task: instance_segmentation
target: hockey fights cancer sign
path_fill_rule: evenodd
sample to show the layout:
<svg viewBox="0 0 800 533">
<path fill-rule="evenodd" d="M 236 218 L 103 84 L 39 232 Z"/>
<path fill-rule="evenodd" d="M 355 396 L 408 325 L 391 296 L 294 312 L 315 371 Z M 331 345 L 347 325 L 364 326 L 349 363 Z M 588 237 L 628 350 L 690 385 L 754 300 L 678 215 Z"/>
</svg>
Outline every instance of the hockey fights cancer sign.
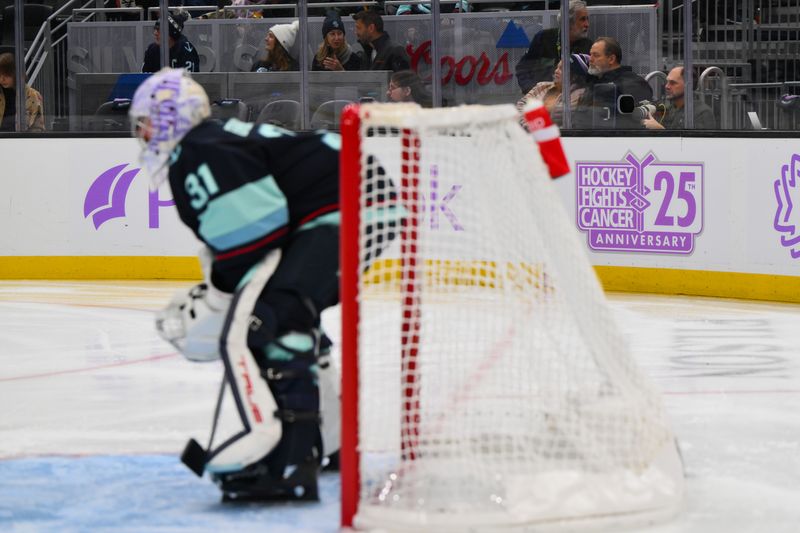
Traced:
<svg viewBox="0 0 800 533">
<path fill-rule="evenodd" d="M 575 167 L 577 198 L 577 222 L 580 229 L 587 232 L 589 248 L 596 251 L 627 252 L 643 252 L 667 254 L 692 254 L 695 238 L 703 230 L 703 187 L 704 167 L 703 163 L 660 162 L 652 152 L 640 160 L 630 152 L 621 161 L 577 161 Z"/>
<path fill-rule="evenodd" d="M 774 217 L 773 228 L 780 233 L 780 244 L 787 249 L 793 259 L 800 258 L 800 204 L 800 154 L 793 154 L 789 164 L 782 165 L 780 178 L 775 181 L 773 185 L 777 203 L 777 209 Z"/>
</svg>

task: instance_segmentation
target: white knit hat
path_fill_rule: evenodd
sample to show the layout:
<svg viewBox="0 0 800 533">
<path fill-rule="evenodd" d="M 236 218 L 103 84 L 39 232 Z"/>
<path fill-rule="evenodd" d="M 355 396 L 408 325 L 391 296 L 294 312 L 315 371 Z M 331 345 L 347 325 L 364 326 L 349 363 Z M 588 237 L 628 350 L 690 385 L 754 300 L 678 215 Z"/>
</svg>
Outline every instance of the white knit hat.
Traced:
<svg viewBox="0 0 800 533">
<path fill-rule="evenodd" d="M 287 52 L 294 57 L 293 49 L 299 28 L 299 22 L 297 20 L 289 24 L 278 24 L 274 25 L 269 29 Z"/>
</svg>

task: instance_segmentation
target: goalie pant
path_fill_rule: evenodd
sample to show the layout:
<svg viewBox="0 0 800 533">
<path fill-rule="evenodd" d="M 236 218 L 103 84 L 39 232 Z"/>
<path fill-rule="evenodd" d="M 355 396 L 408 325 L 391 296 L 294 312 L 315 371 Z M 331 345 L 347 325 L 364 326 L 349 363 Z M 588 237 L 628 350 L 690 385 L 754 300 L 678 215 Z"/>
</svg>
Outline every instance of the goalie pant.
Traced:
<svg viewBox="0 0 800 533">
<path fill-rule="evenodd" d="M 234 295 L 221 333 L 220 352 L 243 430 L 208 452 L 206 468 L 213 473 L 225 493 L 260 492 L 279 497 L 289 471 L 307 472 L 300 484 L 310 491 L 315 491 L 315 471 L 321 452 L 319 428 L 319 358 L 324 355 L 325 341 L 318 332 L 320 312 L 338 302 L 338 135 L 330 133 L 297 134 L 269 125 L 258 126 L 233 119 L 223 123 L 209 119 L 194 127 L 170 155 L 169 182 L 180 218 L 213 252 L 210 280 L 214 287 Z M 338 427 L 338 420 L 328 422 Z"/>
</svg>

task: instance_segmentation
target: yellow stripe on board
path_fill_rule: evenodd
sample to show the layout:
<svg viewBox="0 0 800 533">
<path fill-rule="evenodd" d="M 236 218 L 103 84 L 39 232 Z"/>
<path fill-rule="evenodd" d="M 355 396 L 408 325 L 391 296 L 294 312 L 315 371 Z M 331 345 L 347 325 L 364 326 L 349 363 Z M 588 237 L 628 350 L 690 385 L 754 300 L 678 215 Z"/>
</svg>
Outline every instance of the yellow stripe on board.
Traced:
<svg viewBox="0 0 800 533">
<path fill-rule="evenodd" d="M 422 274 L 427 285 L 432 286 L 464 286 L 490 288 L 515 288 L 524 290 L 531 286 L 538 288 L 546 286 L 546 276 L 542 271 L 541 265 L 520 263 L 473 260 L 446 260 L 426 259 Z M 402 276 L 402 265 L 399 259 L 391 258 L 389 259 L 377 259 L 364 274 L 364 282 L 368 285 L 400 284 Z"/>
<path fill-rule="evenodd" d="M 606 291 L 637 292 L 673 295 L 688 295 L 759 300 L 791 302 L 800 302 L 800 276 L 794 276 L 729 272 L 705 271 L 634 267 L 596 266 L 595 270 L 603 286 Z"/>
<path fill-rule="evenodd" d="M 123 256 L 89 256 L 85 257 L 65 256 L 1 256 L 0 261 L 0 279 L 52 279 L 93 280 L 112 279 L 116 280 L 139 279 L 198 280 L 203 279 L 198 257 Z"/>
<path fill-rule="evenodd" d="M 595 271 L 605 291 L 634 292 L 675 295 L 688 295 L 789 302 L 800 302 L 800 277 L 791 276 L 711 271 L 609 266 L 595 266 Z M 488 288 L 507 288 L 507 284 L 525 291 L 531 287 L 552 289 L 546 273 L 538 265 L 531 265 L 485 261 L 449 261 L 428 259 L 422 273 L 426 282 L 439 286 L 468 286 Z M 378 259 L 365 274 L 365 284 L 375 285 L 400 282 L 401 268 L 399 259 Z"/>
<path fill-rule="evenodd" d="M 689 295 L 792 302 L 800 302 L 800 276 L 794 276 L 636 267 L 596 266 L 595 270 L 606 291 L 635 292 L 671 295 Z M 92 256 L 88 257 L 62 256 L 0 256 L 0 279 L 17 280 L 23 279 L 116 280 L 134 279 L 151 280 L 198 280 L 203 277 L 197 257 Z M 470 284 L 491 288 L 497 283 L 497 265 L 490 262 L 468 262 L 461 264 L 457 262 L 436 262 L 436 269 L 443 278 L 452 278 L 451 283 L 459 285 Z M 391 260 L 378 260 L 367 274 L 367 283 L 374 283 L 397 280 L 399 266 Z M 536 268 L 517 268 L 519 279 L 536 284 L 540 275 Z M 469 278 L 482 280 L 478 283 L 461 281 Z"/>
</svg>

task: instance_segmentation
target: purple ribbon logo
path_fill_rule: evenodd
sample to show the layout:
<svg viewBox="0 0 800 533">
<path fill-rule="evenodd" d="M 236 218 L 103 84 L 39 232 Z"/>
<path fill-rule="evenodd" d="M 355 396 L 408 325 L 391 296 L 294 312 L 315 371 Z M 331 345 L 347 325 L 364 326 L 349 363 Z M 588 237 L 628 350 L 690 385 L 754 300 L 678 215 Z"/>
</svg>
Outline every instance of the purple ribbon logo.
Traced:
<svg viewBox="0 0 800 533">
<path fill-rule="evenodd" d="M 141 168 L 135 168 L 122 172 L 128 164 L 120 164 L 105 171 L 93 181 L 85 197 L 84 204 L 84 218 L 91 218 L 96 230 L 107 221 L 116 218 L 124 218 L 126 214 L 126 196 L 134 178 L 139 172 Z M 153 229 L 160 228 L 160 209 L 176 205 L 171 198 L 163 199 L 159 198 L 159 190 L 150 190 L 148 194 L 148 228 Z"/>
<path fill-rule="evenodd" d="M 788 249 L 792 258 L 800 258 L 800 219 L 791 195 L 796 199 L 800 188 L 800 154 L 794 154 L 791 159 L 790 164 L 781 166 L 781 178 L 774 182 L 774 190 L 778 205 L 778 209 L 775 214 L 773 226 L 775 230 L 781 233 L 780 240 L 782 246 Z"/>
<path fill-rule="evenodd" d="M 661 163 L 652 152 L 640 159 L 629 153 L 620 161 L 576 162 L 577 206 L 577 222 L 580 229 L 587 232 L 590 249 L 601 251 L 689 254 L 693 251 L 695 237 L 702 231 L 703 165 L 699 163 Z"/>
<path fill-rule="evenodd" d="M 134 178 L 140 169 L 136 168 L 123 172 L 122 171 L 128 164 L 122 164 L 113 167 L 102 173 L 91 185 L 86 195 L 84 203 L 84 218 L 91 217 L 96 230 L 102 225 L 110 219 L 125 217 L 125 203 L 128 190 Z"/>
</svg>

